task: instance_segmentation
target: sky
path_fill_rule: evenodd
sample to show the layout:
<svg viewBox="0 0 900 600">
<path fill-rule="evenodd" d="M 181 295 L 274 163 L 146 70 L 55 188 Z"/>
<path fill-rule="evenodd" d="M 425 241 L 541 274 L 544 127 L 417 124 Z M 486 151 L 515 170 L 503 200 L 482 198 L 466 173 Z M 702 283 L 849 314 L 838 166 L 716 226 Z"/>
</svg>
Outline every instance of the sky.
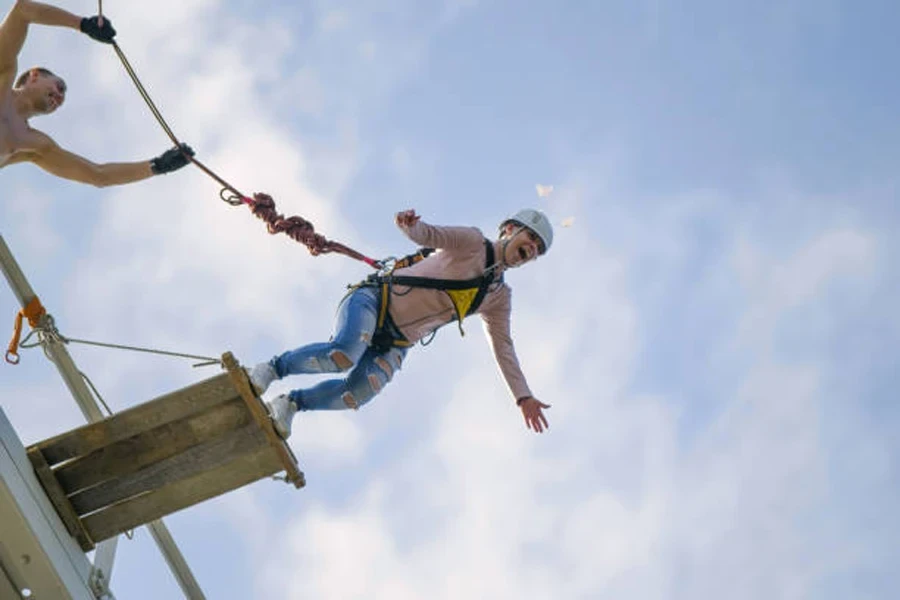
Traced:
<svg viewBox="0 0 900 600">
<path fill-rule="evenodd" d="M 510 274 L 515 345 L 529 385 L 548 408 L 549 431 L 539 436 L 526 429 L 474 319 L 463 337 L 446 327 L 427 348 L 416 347 L 385 392 L 359 411 L 299 415 L 290 442 L 309 483 L 303 490 L 264 480 L 165 518 L 208 598 L 773 599 L 888 599 L 899 588 L 900 484 L 897 388 L 900 296 L 898 178 L 900 154 L 897 5 L 879 1 L 516 2 L 497 0 L 422 0 L 269 2 L 189 0 L 104 2 L 120 44 L 173 129 L 207 163 L 243 192 L 269 192 L 284 212 L 303 215 L 326 235 L 379 258 L 414 249 L 393 224 L 393 213 L 413 207 L 431 224 L 474 225 L 493 236 L 498 222 L 526 205 L 546 211 L 556 227 L 555 243 L 547 256 Z M 0 172 L 0 231 L 64 336 L 216 356 L 230 350 L 247 366 L 327 336 L 345 284 L 365 278 L 366 265 L 335 255 L 313 257 L 284 236 L 270 236 L 246 210 L 221 203 L 216 184 L 194 168 L 123 187 L 99 189 L 55 179 L 32 165 L 15 165 Z M 111 50 L 73 31 L 33 27 L 19 66 L 46 65 L 66 78 L 70 93 L 60 111 L 32 122 L 65 147 L 98 162 L 150 159 L 170 146 Z M 50 362 L 32 349 L 18 366 L 0 365 L 0 403 L 26 445 L 78 426 L 84 421 Z M 179 360 L 72 345 L 71 354 L 116 411 L 216 374 Z M 178 588 L 145 528 L 120 543 L 111 584 L 122 600 L 180 598 Z M 0 293 L 0 314 L 12 319 L 18 307 L 12 293 Z M 267 397 L 316 380 L 296 377 L 276 383 Z M 91 2 L 69 0 L 61 5 L 79 15 L 97 12 Z"/>
</svg>

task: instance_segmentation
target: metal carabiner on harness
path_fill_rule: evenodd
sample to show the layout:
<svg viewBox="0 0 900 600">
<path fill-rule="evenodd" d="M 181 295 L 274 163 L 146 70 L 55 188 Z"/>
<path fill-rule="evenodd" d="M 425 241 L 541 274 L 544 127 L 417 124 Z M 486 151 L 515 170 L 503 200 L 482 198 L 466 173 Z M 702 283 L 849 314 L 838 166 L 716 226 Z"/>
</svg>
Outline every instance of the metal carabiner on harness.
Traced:
<svg viewBox="0 0 900 600">
<path fill-rule="evenodd" d="M 378 261 L 378 267 L 377 276 L 390 276 L 393 272 L 398 262 L 398 258 L 394 256 L 390 256 Z"/>
</svg>

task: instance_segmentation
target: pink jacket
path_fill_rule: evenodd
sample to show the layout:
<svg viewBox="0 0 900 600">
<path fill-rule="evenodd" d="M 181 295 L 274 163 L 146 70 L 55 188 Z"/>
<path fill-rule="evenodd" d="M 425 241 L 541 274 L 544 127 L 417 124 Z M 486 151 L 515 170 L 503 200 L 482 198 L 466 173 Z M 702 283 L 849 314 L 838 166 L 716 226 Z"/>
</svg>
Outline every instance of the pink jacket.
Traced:
<svg viewBox="0 0 900 600">
<path fill-rule="evenodd" d="M 394 272 L 399 275 L 464 280 L 479 276 L 484 271 L 486 259 L 483 233 L 477 228 L 432 226 L 420 220 L 411 227 L 401 229 L 416 244 L 440 250 L 427 258 L 409 267 Z M 497 363 L 513 396 L 519 398 L 532 395 L 518 361 L 510 333 L 511 288 L 505 283 L 492 285 L 477 311 L 483 321 Z M 447 294 L 442 291 L 394 285 L 390 305 L 390 316 L 409 342 L 416 342 L 440 326 L 455 320 L 455 310 Z M 499 267 L 495 272 L 498 277 L 501 271 Z"/>
</svg>

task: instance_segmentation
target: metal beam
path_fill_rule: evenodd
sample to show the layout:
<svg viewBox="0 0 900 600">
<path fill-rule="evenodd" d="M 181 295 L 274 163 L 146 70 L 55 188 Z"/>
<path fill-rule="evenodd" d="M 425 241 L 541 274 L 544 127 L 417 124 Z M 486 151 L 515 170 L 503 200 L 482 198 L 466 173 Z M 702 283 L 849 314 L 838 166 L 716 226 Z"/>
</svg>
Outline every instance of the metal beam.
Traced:
<svg viewBox="0 0 900 600">
<path fill-rule="evenodd" d="M 72 538 L 37 480 L 23 445 L 0 408 L 0 599 L 22 598 L 21 590 L 30 590 L 32 598 L 52 598 L 62 600 L 97 600 L 89 583 L 91 565 L 77 542 Z"/>
<path fill-rule="evenodd" d="M 104 418 L 102 413 L 80 372 L 75 365 L 64 345 L 57 340 L 52 340 L 48 343 L 43 345 L 48 356 L 56 366 L 67 387 L 79 406 L 86 419 L 90 422 L 97 422 Z M 0 236 L 0 265 L 9 284 L 23 309 L 36 295 L 13 256 L 2 236 Z M 41 318 L 39 326 L 44 327 L 51 324 L 52 320 L 49 314 L 45 314 Z"/>
<path fill-rule="evenodd" d="M 67 387 L 78 404 L 86 419 L 90 422 L 101 421 L 104 417 L 94 397 L 63 343 L 58 340 L 52 339 L 43 345 L 48 355 L 55 364 Z M 150 522 L 148 527 L 187 600 L 205 600 L 205 597 L 184 558 L 162 520 Z M 36 296 L 2 236 L 0 234 L 0 265 L 9 285 L 23 308 Z M 49 314 L 42 316 L 40 326 L 51 323 Z M 108 557 L 110 569 L 112 563 Z"/>
<path fill-rule="evenodd" d="M 119 537 L 113 537 L 97 545 L 95 552 L 93 566 L 91 571 L 90 582 L 96 596 L 105 600 L 112 600 L 114 597 L 110 589 L 110 585 L 115 557 Z"/>
<path fill-rule="evenodd" d="M 157 520 L 148 524 L 148 529 L 160 548 L 169 550 L 163 550 L 164 557 L 183 592 L 188 600 L 204 599 L 205 597 L 193 575 L 183 556 L 179 551 L 170 533 L 161 520 Z"/>
</svg>

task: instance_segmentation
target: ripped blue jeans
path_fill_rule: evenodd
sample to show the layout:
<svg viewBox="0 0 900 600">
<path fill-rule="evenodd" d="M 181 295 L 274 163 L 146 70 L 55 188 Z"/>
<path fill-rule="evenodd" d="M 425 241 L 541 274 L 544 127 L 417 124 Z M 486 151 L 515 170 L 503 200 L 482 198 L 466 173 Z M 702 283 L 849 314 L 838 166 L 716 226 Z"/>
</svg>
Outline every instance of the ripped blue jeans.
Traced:
<svg viewBox="0 0 900 600">
<path fill-rule="evenodd" d="M 288 394 L 299 410 L 330 410 L 357 409 L 367 403 L 384 388 L 401 365 L 408 348 L 393 347 L 385 352 L 378 352 L 369 346 L 377 324 L 379 304 L 377 288 L 363 287 L 346 296 L 339 306 L 333 336 L 328 343 L 313 343 L 284 353 L 273 358 L 270 362 L 279 379 L 288 375 L 350 372 L 345 378 L 327 380 L 307 389 L 295 389 Z"/>
</svg>

